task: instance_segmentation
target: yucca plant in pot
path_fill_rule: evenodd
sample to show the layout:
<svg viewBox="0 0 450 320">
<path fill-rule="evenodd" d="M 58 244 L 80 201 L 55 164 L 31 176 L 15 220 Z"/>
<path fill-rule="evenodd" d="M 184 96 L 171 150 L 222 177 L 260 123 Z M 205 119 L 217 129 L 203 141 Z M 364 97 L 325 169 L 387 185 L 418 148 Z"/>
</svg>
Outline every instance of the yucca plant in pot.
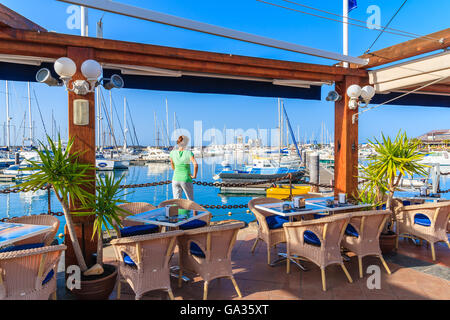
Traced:
<svg viewBox="0 0 450 320">
<path fill-rule="evenodd" d="M 73 138 L 71 138 L 65 149 L 59 136 L 56 143 L 47 135 L 48 147 L 39 141 L 40 147 L 37 151 L 40 159 L 39 161 L 28 160 L 30 167 L 24 170 L 32 170 L 37 172 L 26 177 L 22 183 L 17 186 L 21 191 L 33 191 L 48 186 L 52 188 L 63 209 L 66 225 L 78 264 L 82 273 L 81 289 L 77 289 L 77 295 L 82 298 L 100 298 L 89 294 L 82 295 L 84 291 L 89 291 L 93 286 L 96 291 L 105 292 L 105 287 L 109 288 L 112 278 L 116 279 L 117 271 L 114 266 L 112 272 L 110 267 L 104 269 L 102 265 L 103 234 L 102 229 L 109 230 L 108 225 L 117 228 L 121 226 L 119 217 L 123 211 L 117 205 L 125 201 L 120 199 L 120 178 L 115 183 L 113 178 L 97 179 L 96 195 L 86 191 L 86 186 L 91 185 L 96 181 L 89 174 L 96 168 L 89 164 L 83 164 L 78 161 L 81 152 L 72 152 Z M 74 215 L 95 216 L 93 237 L 97 234 L 98 239 L 97 252 L 97 263 L 89 269 L 77 238 L 72 217 Z M 110 292 L 101 296 L 107 298 L 112 291 L 112 287 Z M 76 211 L 72 211 L 70 206 L 80 208 Z"/>
<path fill-rule="evenodd" d="M 427 165 L 420 163 L 424 156 L 419 150 L 420 141 L 408 138 L 405 132 L 399 132 L 393 141 L 390 137 L 385 137 L 382 132 L 382 140 L 375 139 L 368 141 L 369 145 L 375 150 L 376 154 L 369 158 L 368 165 L 360 169 L 362 173 L 361 178 L 366 181 L 362 188 L 362 192 L 369 196 L 377 207 L 384 203 L 386 208 L 392 212 L 391 218 L 380 237 L 380 245 L 384 254 L 393 250 L 397 236 L 393 229 L 396 218 L 395 214 L 394 193 L 398 188 L 402 178 L 408 176 L 418 175 L 425 176 Z"/>
<path fill-rule="evenodd" d="M 70 206 L 81 205 L 86 205 L 88 200 L 89 193 L 84 187 L 95 182 L 88 174 L 90 170 L 96 170 L 93 166 L 79 162 L 78 159 L 81 152 L 71 152 L 73 145 L 73 138 L 69 140 L 65 149 L 59 136 L 56 143 L 47 135 L 48 146 L 39 141 L 40 148 L 37 150 L 40 160 L 36 161 L 32 160 L 27 160 L 30 166 L 22 170 L 31 170 L 36 172 L 24 178 L 23 182 L 17 186 L 20 191 L 33 191 L 47 186 L 52 188 L 56 197 L 62 206 L 68 232 L 73 245 L 74 252 L 79 266 L 82 272 L 85 272 L 88 268 L 77 238 L 71 213 Z"/>
<path fill-rule="evenodd" d="M 94 299 L 98 300 L 107 299 L 113 290 L 117 279 L 117 268 L 113 265 L 103 263 L 103 248 L 104 232 L 111 236 L 110 230 L 115 229 L 116 233 L 121 226 L 121 218 L 127 212 L 118 205 L 128 202 L 122 199 L 126 194 L 120 186 L 123 176 L 117 179 L 113 176 L 105 175 L 104 178 L 97 177 L 96 182 L 96 193 L 87 195 L 88 200 L 80 211 L 73 214 L 80 216 L 95 216 L 92 238 L 97 237 L 97 243 L 96 264 L 83 275 L 81 281 L 81 289 L 72 289 L 73 293 L 80 299 Z"/>
</svg>

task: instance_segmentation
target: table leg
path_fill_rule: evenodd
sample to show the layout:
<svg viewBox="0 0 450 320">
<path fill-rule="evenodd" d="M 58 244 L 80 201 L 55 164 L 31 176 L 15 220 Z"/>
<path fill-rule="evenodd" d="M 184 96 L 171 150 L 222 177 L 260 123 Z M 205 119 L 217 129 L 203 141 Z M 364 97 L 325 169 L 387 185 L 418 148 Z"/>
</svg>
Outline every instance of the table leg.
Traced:
<svg viewBox="0 0 450 320">
<path fill-rule="evenodd" d="M 277 264 L 281 262 L 286 261 L 287 257 L 287 254 L 285 253 L 278 253 L 279 258 L 274 261 L 269 265 L 272 267 L 273 267 Z M 308 269 L 296 260 L 293 258 L 291 258 L 290 261 L 300 268 L 300 269 L 304 271 L 308 271 Z"/>
</svg>

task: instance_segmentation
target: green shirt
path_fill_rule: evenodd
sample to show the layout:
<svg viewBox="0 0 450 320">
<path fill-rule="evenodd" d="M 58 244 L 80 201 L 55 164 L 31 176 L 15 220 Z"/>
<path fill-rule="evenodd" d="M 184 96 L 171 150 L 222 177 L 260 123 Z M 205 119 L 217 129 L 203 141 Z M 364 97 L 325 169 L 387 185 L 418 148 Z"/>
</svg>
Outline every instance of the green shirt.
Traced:
<svg viewBox="0 0 450 320">
<path fill-rule="evenodd" d="M 186 150 L 181 151 L 179 150 L 172 150 L 170 153 L 170 157 L 172 160 L 175 168 L 173 177 L 172 181 L 185 182 L 192 182 L 190 167 L 190 160 L 193 155 L 192 151 Z"/>
</svg>

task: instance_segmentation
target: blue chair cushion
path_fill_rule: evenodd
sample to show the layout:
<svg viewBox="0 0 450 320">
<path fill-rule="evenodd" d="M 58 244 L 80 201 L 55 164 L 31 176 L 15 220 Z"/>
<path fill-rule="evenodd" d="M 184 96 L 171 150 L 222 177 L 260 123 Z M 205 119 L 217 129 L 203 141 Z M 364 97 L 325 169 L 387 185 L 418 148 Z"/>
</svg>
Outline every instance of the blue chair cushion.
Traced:
<svg viewBox="0 0 450 320">
<path fill-rule="evenodd" d="M 403 202 L 402 200 L 403 206 L 407 206 L 411 205 L 411 201 L 407 200 L 403 200 Z"/>
<path fill-rule="evenodd" d="M 207 224 L 205 221 L 201 220 L 193 220 L 179 226 L 179 229 L 184 230 L 186 230 L 198 228 L 206 226 Z"/>
<path fill-rule="evenodd" d="M 149 224 L 144 224 L 146 225 L 141 225 L 125 227 L 121 229 L 120 230 L 121 235 L 122 237 L 126 237 L 142 235 L 154 233 L 158 231 L 158 227 L 157 225 Z"/>
<path fill-rule="evenodd" d="M 431 222 L 427 216 L 423 214 L 419 213 L 414 216 L 414 223 L 419 225 L 428 227 L 431 226 Z"/>
<path fill-rule="evenodd" d="M 282 228 L 283 224 L 287 222 L 289 222 L 288 218 L 277 215 L 274 215 L 266 217 L 266 221 L 268 225 L 269 229 L 277 229 Z"/>
<path fill-rule="evenodd" d="M 321 244 L 320 240 L 312 231 L 306 230 L 304 233 L 304 242 L 311 245 L 320 246 Z"/>
<path fill-rule="evenodd" d="M 359 237 L 359 235 L 355 228 L 350 224 L 348 224 L 346 230 L 345 229 L 345 234 L 350 236 L 357 237 L 355 238 Z"/>
<path fill-rule="evenodd" d="M 125 253 L 123 253 L 123 260 L 125 264 L 131 267 L 137 267 L 135 263 L 131 258 L 130 256 Z"/>
<path fill-rule="evenodd" d="M 13 251 L 22 250 L 32 249 L 44 247 L 44 243 L 35 243 L 31 244 L 15 245 L 14 245 L 1 249 L 0 252 L 9 252 Z"/>
<path fill-rule="evenodd" d="M 190 248 L 190 253 L 195 256 L 202 258 L 205 258 L 205 254 L 204 253 L 201 249 L 196 243 L 192 242 L 191 241 Z"/>
<path fill-rule="evenodd" d="M 44 285 L 52 279 L 55 273 L 53 269 L 47 274 L 47 275 L 42 282 L 42 285 Z"/>
</svg>

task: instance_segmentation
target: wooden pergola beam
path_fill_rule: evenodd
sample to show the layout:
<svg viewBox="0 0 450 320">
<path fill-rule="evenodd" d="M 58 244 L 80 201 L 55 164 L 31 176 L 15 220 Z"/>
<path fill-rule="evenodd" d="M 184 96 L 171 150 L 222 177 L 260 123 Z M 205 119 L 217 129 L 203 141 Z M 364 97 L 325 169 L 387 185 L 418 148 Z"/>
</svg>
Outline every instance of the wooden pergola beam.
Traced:
<svg viewBox="0 0 450 320">
<path fill-rule="evenodd" d="M 193 71 L 241 76 L 249 76 L 273 79 L 290 79 L 324 81 L 341 81 L 344 75 L 350 75 L 360 77 L 366 77 L 368 73 L 364 70 L 343 68 L 339 67 L 250 57 L 227 54 L 167 47 L 113 40 L 93 38 L 54 33 L 33 32 L 7 28 L 0 28 L 0 53 L 47 57 L 53 58 L 62 56 L 68 46 L 91 48 L 95 50 L 95 59 L 100 62 L 154 67 L 185 71 Z"/>
<path fill-rule="evenodd" d="M 445 49 L 450 46 L 450 28 L 448 28 L 420 38 L 414 39 L 398 44 L 367 54 L 360 56 L 360 58 L 369 59 L 369 64 L 362 66 L 351 64 L 352 69 L 353 68 L 367 69 L 416 56 L 442 49 Z M 441 39 L 442 39 L 442 43 L 437 40 Z M 436 40 L 431 40 L 431 38 L 436 39 Z"/>
</svg>

